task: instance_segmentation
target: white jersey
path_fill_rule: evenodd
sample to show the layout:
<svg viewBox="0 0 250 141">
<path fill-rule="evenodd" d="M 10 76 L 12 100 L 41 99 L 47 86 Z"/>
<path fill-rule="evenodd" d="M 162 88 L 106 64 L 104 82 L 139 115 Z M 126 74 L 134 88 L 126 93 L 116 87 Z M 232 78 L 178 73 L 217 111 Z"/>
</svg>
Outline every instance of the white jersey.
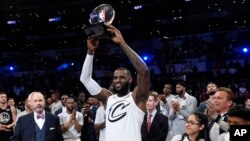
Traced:
<svg viewBox="0 0 250 141">
<path fill-rule="evenodd" d="M 131 92 L 125 96 L 121 97 L 116 96 L 118 95 L 113 95 L 108 98 L 106 112 L 106 141 L 141 141 L 141 133 L 140 131 L 144 116 L 145 113 L 136 105 L 132 96 L 132 92 Z"/>
<path fill-rule="evenodd" d="M 70 123 L 68 130 L 63 133 L 62 134 L 65 141 L 66 139 L 69 140 L 69 139 L 74 140 L 80 140 L 81 132 L 79 133 L 77 132 L 73 123 Z M 71 114 L 70 114 L 66 112 L 63 112 L 58 115 L 58 116 L 60 120 L 60 125 L 63 125 L 69 121 L 70 119 Z M 82 113 L 81 113 L 77 111 L 76 110 L 76 114 L 75 119 L 78 121 L 79 125 L 83 125 L 83 117 Z"/>
<path fill-rule="evenodd" d="M 59 102 L 53 102 L 51 105 L 51 113 L 54 114 L 55 114 L 55 112 L 61 108 L 62 108 L 62 104 L 61 101 L 57 101 Z"/>
<path fill-rule="evenodd" d="M 95 123 L 95 124 L 99 124 L 105 122 L 105 118 L 106 119 L 104 106 L 100 106 L 97 110 L 96 112 Z M 106 128 L 104 128 L 100 130 L 99 137 L 99 141 L 105 141 Z"/>
</svg>

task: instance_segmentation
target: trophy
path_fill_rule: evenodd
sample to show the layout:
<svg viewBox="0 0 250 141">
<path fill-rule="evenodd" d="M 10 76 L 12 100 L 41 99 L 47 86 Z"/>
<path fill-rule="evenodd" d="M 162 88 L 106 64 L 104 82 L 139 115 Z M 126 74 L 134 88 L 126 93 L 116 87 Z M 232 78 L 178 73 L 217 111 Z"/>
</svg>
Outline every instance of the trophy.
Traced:
<svg viewBox="0 0 250 141">
<path fill-rule="evenodd" d="M 106 38 L 112 38 L 112 33 L 108 32 L 106 26 L 104 25 L 112 24 L 113 21 L 115 16 L 115 12 L 112 6 L 108 4 L 102 4 L 98 6 L 91 12 L 89 20 L 90 24 L 90 25 L 84 28 L 84 30 L 85 34 L 89 37 L 95 37 L 99 39 Z"/>
</svg>

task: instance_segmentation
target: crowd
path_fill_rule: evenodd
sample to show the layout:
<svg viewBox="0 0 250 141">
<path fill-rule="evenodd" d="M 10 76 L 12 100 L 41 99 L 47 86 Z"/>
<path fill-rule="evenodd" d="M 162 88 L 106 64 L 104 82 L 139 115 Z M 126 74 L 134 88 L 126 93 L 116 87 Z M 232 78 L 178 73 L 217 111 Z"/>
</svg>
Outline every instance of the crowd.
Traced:
<svg viewBox="0 0 250 141">
<path fill-rule="evenodd" d="M 230 125 L 250 125 L 250 101 L 250 97 L 246 98 L 244 104 L 237 104 L 237 97 L 232 93 L 231 89 L 223 87 L 219 87 L 214 83 L 208 83 L 206 94 L 209 98 L 198 104 L 197 99 L 186 92 L 186 85 L 181 81 L 176 84 L 176 87 L 169 83 L 164 84 L 161 93 L 151 90 L 146 103 L 146 112 L 140 129 L 142 140 L 147 141 L 155 140 L 162 141 L 177 141 L 186 139 L 193 140 L 202 138 L 206 141 L 226 141 L 226 138 L 229 138 L 229 129 Z M 65 141 L 72 139 L 72 141 L 78 140 L 85 141 L 104 141 L 105 139 L 106 121 L 105 123 L 106 114 L 105 112 L 106 106 L 96 98 L 92 97 L 86 98 L 85 92 L 80 92 L 77 97 L 73 97 L 63 94 L 59 91 L 51 91 L 52 95 L 44 98 L 44 107 L 45 111 L 59 117 L 63 137 Z M 32 95 L 39 92 L 34 92 L 30 94 L 25 101 L 23 108 L 18 108 L 15 103 L 15 99 L 8 98 L 6 93 L 1 92 L 0 95 L 1 120 L 0 133 L 0 138 L 7 141 L 9 137 L 12 137 L 13 133 L 16 129 L 17 123 L 19 118 L 32 112 L 33 114 L 34 104 L 32 108 Z M 148 123 L 147 123 L 149 112 L 153 113 L 154 116 L 151 122 L 152 124 L 150 129 L 148 129 Z M 32 126 L 31 119 L 21 126 Z M 176 94 L 173 94 L 174 88 L 176 88 Z M 124 129 L 124 125 L 118 128 Z"/>
<path fill-rule="evenodd" d="M 108 141 L 112 140 L 149 141 L 218 141 L 226 141 L 230 139 L 228 131 L 231 125 L 250 125 L 249 94 L 247 78 L 242 77 L 250 63 L 246 61 L 242 66 L 234 62 L 227 63 L 226 71 L 222 71 L 226 62 L 221 63 L 219 55 L 213 57 L 215 65 L 214 72 L 200 72 L 196 69 L 178 74 L 170 72 L 166 66 L 181 61 L 178 57 L 167 62 L 163 61 L 162 55 L 153 61 L 162 62 L 157 64 L 161 75 L 157 74 L 155 70 L 150 69 L 151 64 L 147 64 L 124 40 L 119 30 L 109 24 L 108 31 L 114 34 L 112 40 L 124 54 L 118 56 L 114 63 L 108 61 L 104 63 L 105 69 L 111 69 L 115 70 L 111 77 L 110 74 L 102 73 L 107 78 L 102 80 L 98 79 L 98 74 L 93 73 L 93 69 L 102 69 L 100 58 L 93 58 L 102 54 L 95 53 L 99 45 L 100 47 L 98 38 L 88 38 L 87 43 L 86 57 L 80 73 L 72 73 L 75 69 L 70 69 L 59 72 L 52 71 L 45 69 L 46 65 L 38 69 L 32 68 L 38 71 L 31 76 L 32 72 L 22 73 L 17 76 L 9 76 L 5 74 L 1 74 L 4 80 L 1 86 L 7 92 L 0 92 L 0 138 L 4 140 L 21 141 L 50 141 L 54 140 L 75 141 Z M 11 96 L 20 98 L 18 100 L 25 98 L 25 102 L 15 105 L 15 100 Z M 179 57 L 184 55 L 191 54 L 182 50 L 177 56 Z M 123 62 L 125 67 L 114 68 L 119 65 L 119 61 Z M 125 58 L 129 59 L 131 64 L 124 63 Z M 165 71 L 161 67 L 162 65 L 166 67 Z M 112 77 L 112 83 L 108 78 Z M 215 82 L 207 82 L 214 79 Z M 186 44 L 181 47 L 188 47 Z M 166 53 L 159 50 L 159 53 Z M 79 58 L 83 58 L 82 53 Z M 205 89 L 202 88 L 206 85 Z"/>
</svg>

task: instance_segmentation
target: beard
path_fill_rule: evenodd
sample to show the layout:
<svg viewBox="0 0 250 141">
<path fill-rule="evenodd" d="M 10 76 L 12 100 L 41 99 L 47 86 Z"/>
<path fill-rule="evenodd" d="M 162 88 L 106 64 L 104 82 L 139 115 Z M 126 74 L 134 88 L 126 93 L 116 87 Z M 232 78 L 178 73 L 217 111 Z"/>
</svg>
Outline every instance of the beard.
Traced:
<svg viewBox="0 0 250 141">
<path fill-rule="evenodd" d="M 215 91 L 211 91 L 207 93 L 209 95 L 213 95 L 217 92 Z"/>
<path fill-rule="evenodd" d="M 182 95 L 184 91 L 183 89 L 178 92 L 177 93 L 176 91 L 177 95 Z"/>
<path fill-rule="evenodd" d="M 114 93 L 120 95 L 118 96 L 123 96 L 127 94 L 128 94 L 130 88 L 130 84 L 128 83 L 126 83 L 121 89 L 117 90 L 115 86 L 113 89 L 113 91 Z"/>
<path fill-rule="evenodd" d="M 71 114 L 74 110 L 74 108 L 67 108 L 67 112 L 68 110 Z"/>
</svg>

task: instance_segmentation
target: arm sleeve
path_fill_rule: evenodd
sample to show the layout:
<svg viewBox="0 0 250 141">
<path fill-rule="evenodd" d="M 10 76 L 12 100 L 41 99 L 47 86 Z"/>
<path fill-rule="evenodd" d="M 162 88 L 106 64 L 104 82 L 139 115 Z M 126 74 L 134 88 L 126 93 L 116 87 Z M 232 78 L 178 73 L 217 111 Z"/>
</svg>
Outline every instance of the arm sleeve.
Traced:
<svg viewBox="0 0 250 141">
<path fill-rule="evenodd" d="M 92 75 L 93 65 L 93 61 L 94 55 L 91 55 L 87 54 L 87 55 L 84 62 L 82 69 L 81 76 L 80 75 L 80 80 L 86 88 L 91 95 L 98 95 L 102 90 L 102 89 L 98 83 L 94 80 L 93 81 Z"/>
</svg>

